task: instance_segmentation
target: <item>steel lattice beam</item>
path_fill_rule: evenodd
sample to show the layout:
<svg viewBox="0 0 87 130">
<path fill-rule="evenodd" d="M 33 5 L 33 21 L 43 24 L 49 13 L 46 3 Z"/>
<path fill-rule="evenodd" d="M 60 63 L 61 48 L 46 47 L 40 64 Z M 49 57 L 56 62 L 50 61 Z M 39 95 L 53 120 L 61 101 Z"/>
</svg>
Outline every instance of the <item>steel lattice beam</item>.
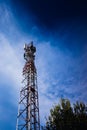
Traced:
<svg viewBox="0 0 87 130">
<path fill-rule="evenodd" d="M 19 106 L 20 106 L 18 111 L 17 124 L 16 130 L 40 130 L 40 126 L 39 111 L 39 106 L 38 95 L 37 78 L 37 74 L 34 62 L 35 57 L 34 53 L 36 52 L 36 48 L 34 47 L 32 41 L 31 44 L 26 45 L 25 43 L 24 51 L 25 49 L 24 58 L 26 61 L 26 62 L 23 69 L 23 74 L 24 78 L 23 82 L 24 86 L 22 88 L 20 92 L 20 97 Z"/>
</svg>

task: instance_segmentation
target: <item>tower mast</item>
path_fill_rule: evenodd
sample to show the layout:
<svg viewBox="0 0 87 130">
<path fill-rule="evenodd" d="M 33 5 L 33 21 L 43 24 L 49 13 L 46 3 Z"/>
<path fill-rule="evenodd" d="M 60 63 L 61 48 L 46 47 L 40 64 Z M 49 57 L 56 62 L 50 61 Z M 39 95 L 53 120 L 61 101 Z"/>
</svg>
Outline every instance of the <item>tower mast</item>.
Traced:
<svg viewBox="0 0 87 130">
<path fill-rule="evenodd" d="M 26 62 L 25 63 L 23 70 L 23 77 L 24 77 L 23 81 L 22 81 L 24 85 L 23 86 L 21 89 L 20 93 L 19 110 L 18 110 L 17 125 L 16 130 L 40 130 L 40 126 L 39 111 L 39 106 L 38 95 L 37 78 L 37 73 L 34 61 L 35 60 L 35 56 L 34 54 L 36 51 L 36 47 L 33 46 L 33 42 L 29 43 L 31 44 L 25 44 L 24 49 L 25 53 L 24 51 L 24 58 Z"/>
</svg>

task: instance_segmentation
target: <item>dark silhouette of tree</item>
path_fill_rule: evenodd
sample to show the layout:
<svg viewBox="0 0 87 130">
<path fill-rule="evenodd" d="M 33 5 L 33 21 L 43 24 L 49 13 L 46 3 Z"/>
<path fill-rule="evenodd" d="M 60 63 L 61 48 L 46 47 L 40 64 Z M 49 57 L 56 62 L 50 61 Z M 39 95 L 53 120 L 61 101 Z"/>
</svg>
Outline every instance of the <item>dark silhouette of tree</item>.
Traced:
<svg viewBox="0 0 87 130">
<path fill-rule="evenodd" d="M 50 114 L 48 118 L 46 120 L 46 126 L 41 129 L 43 130 L 87 130 L 87 105 L 82 102 L 76 102 L 75 104 L 71 105 L 70 101 L 67 99 L 61 99 L 61 100 L 60 104 L 56 105 L 50 110 Z"/>
</svg>

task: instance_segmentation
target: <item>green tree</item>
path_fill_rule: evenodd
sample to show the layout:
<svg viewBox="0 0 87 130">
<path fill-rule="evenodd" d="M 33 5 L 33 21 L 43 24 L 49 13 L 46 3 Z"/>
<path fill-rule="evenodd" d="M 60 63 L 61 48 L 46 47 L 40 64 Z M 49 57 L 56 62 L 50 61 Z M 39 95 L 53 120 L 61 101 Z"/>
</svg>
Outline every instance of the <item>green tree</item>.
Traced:
<svg viewBox="0 0 87 130">
<path fill-rule="evenodd" d="M 61 99 L 60 104 L 56 105 L 50 110 L 50 114 L 48 118 L 46 120 L 46 125 L 47 126 L 43 127 L 43 130 L 81 130 L 79 129 L 83 130 L 87 130 L 87 106 L 82 102 L 77 102 L 71 106 L 71 104 L 69 100 L 67 99 Z"/>
</svg>

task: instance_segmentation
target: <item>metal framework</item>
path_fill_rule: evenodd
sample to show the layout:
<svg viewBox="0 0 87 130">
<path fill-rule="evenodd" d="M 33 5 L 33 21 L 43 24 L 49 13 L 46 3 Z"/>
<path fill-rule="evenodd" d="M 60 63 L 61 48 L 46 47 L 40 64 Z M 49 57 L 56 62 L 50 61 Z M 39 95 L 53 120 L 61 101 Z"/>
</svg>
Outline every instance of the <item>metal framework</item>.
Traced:
<svg viewBox="0 0 87 130">
<path fill-rule="evenodd" d="M 40 126 L 39 111 L 38 93 L 37 80 L 37 74 L 34 62 L 35 58 L 35 57 L 34 53 L 36 52 L 36 48 L 33 46 L 33 42 L 29 43 L 31 44 L 25 44 L 24 49 L 25 53 L 24 54 L 24 58 L 26 61 L 26 62 L 23 69 L 23 77 L 24 77 L 23 81 L 22 81 L 24 85 L 21 90 L 20 93 L 19 109 L 18 112 L 17 123 L 16 130 L 40 130 Z"/>
</svg>

